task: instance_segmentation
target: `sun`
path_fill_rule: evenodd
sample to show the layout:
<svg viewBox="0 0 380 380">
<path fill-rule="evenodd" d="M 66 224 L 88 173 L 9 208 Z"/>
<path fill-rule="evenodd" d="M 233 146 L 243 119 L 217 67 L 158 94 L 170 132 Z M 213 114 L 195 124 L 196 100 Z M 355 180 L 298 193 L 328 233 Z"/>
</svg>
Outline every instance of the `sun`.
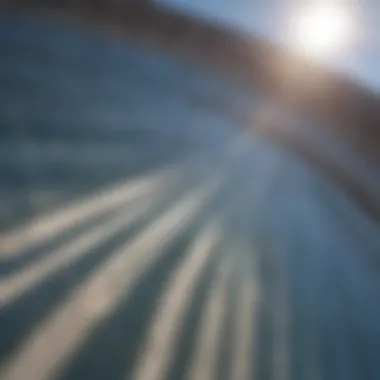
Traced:
<svg viewBox="0 0 380 380">
<path fill-rule="evenodd" d="M 332 1 L 328 3 L 317 3 L 303 8 L 296 11 L 291 20 L 291 42 L 300 53 L 319 59 L 326 59 L 333 56 L 343 49 L 349 41 L 352 33 L 353 21 L 350 13 L 348 9 L 338 5 L 334 5 Z"/>
</svg>

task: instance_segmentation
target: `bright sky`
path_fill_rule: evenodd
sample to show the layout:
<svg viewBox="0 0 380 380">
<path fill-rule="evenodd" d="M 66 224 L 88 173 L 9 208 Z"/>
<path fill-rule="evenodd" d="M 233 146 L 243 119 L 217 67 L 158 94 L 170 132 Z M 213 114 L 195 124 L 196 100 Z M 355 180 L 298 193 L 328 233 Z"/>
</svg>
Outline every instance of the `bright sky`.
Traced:
<svg viewBox="0 0 380 380">
<path fill-rule="evenodd" d="M 295 51 L 334 69 L 345 72 L 356 78 L 367 86 L 380 92 L 380 0 L 155 0 L 184 10 L 199 13 L 204 17 L 218 21 L 253 34 L 258 34 L 272 41 L 286 46 Z"/>
</svg>

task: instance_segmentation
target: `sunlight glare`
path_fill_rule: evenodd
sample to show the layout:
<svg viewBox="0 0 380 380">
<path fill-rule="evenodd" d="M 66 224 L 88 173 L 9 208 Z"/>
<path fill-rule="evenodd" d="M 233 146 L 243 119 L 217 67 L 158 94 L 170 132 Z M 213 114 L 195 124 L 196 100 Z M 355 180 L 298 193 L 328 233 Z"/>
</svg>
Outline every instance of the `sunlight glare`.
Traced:
<svg viewBox="0 0 380 380">
<path fill-rule="evenodd" d="M 343 49 L 350 39 L 353 25 L 353 21 L 348 8 L 330 2 L 328 3 L 318 3 L 298 10 L 292 19 L 292 34 L 291 39 L 294 43 L 299 51 L 306 55 L 319 59 L 326 59 L 333 56 Z"/>
</svg>

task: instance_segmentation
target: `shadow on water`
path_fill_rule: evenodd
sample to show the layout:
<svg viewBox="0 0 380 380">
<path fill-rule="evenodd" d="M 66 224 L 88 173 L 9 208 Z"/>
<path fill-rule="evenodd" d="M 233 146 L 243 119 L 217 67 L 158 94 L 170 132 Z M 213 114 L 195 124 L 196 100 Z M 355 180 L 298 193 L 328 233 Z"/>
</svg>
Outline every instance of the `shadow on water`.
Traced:
<svg viewBox="0 0 380 380">
<path fill-rule="evenodd" d="M 222 333 L 217 362 L 216 378 L 222 380 L 227 380 L 231 378 L 231 366 L 233 358 L 234 346 L 234 340 L 237 316 L 236 312 L 237 308 L 238 292 L 239 279 L 236 278 L 236 273 L 228 284 L 228 288 L 226 293 L 227 301 L 226 311 L 223 317 L 221 329 Z"/>
<path fill-rule="evenodd" d="M 88 251 L 81 254 L 81 257 L 69 265 L 61 269 L 53 275 L 37 284 L 34 288 L 26 290 L 24 294 L 11 303 L 5 306 L 0 313 L 0 324 L 4 330 L 0 342 L 0 357 L 4 357 L 9 354 L 12 350 L 16 349 L 18 345 L 40 320 L 50 314 L 74 288 L 78 287 L 88 277 L 90 273 L 101 267 L 104 262 L 111 257 L 117 249 L 126 244 L 137 235 L 153 220 L 165 212 L 173 201 L 181 195 L 177 193 L 169 192 L 155 203 L 153 209 L 137 217 L 125 227 L 110 236 Z"/>
<path fill-rule="evenodd" d="M 220 259 L 218 252 L 223 249 L 221 243 L 215 250 L 214 254 L 204 267 L 202 274 L 195 286 L 193 296 L 188 305 L 178 340 L 173 349 L 173 355 L 171 359 L 167 377 L 168 380 L 181 380 L 185 378 L 191 364 L 191 357 L 196 345 L 197 332 L 200 326 L 203 311 L 210 290 L 210 286 L 216 273 L 217 268 L 217 264 Z"/>
<path fill-rule="evenodd" d="M 115 168 L 110 167 L 109 173 L 103 173 L 95 167 L 75 173 L 68 174 L 57 182 L 49 175 L 33 179 L 32 183 L 28 181 L 22 184 L 12 184 L 13 181 L 9 179 L 0 172 L 2 183 L 0 191 L 0 208 L 5 207 L 10 210 L 4 215 L 0 215 L 0 230 L 6 231 L 30 219 L 46 212 L 50 212 L 57 208 L 76 200 L 92 196 L 104 188 L 125 178 L 132 180 L 136 177 L 153 173 L 173 161 L 173 156 L 165 150 L 161 154 L 151 155 L 141 159 L 137 158 L 126 163 L 124 168 L 115 171 Z M 31 199 L 34 195 L 38 196 L 40 193 L 43 201 L 50 200 L 46 206 L 31 203 Z M 11 165 L 8 170 L 12 171 Z M 21 179 L 20 175 L 17 180 Z"/>
<path fill-rule="evenodd" d="M 198 217 L 179 236 L 172 240 L 169 247 L 165 249 L 164 254 L 158 261 L 143 274 L 135 286 L 131 295 L 121 300 L 118 308 L 112 316 L 102 323 L 85 343 L 71 363 L 59 379 L 81 379 L 86 376 L 95 379 L 111 378 L 116 379 L 125 379 L 135 363 L 140 350 L 141 343 L 155 314 L 156 307 L 170 275 L 184 259 L 189 246 L 202 226 Z"/>
<path fill-rule="evenodd" d="M 273 351 L 274 347 L 273 320 L 273 295 L 276 290 L 274 282 L 275 271 L 273 265 L 273 257 L 270 248 L 264 242 L 260 246 L 260 257 L 258 257 L 258 269 L 261 291 L 260 301 L 258 305 L 257 320 L 255 323 L 255 331 L 257 331 L 257 347 L 260 347 L 253 359 L 255 365 L 253 369 L 254 373 L 253 378 L 264 379 L 271 379 L 273 376 Z"/>
<path fill-rule="evenodd" d="M 14 258 L 0 261 L 0 277 L 10 277 L 16 272 L 26 268 L 28 266 L 39 260 L 43 259 L 62 247 L 78 238 L 83 234 L 90 230 L 99 226 L 104 225 L 111 221 L 118 209 L 118 207 L 114 207 L 82 222 L 69 227 L 58 233 L 57 235 L 38 245 L 29 249 L 20 256 L 18 255 Z"/>
<path fill-rule="evenodd" d="M 139 354 L 143 352 L 144 338 L 149 326 L 153 321 L 158 302 L 165 289 L 169 277 L 184 260 L 190 245 L 202 231 L 210 216 L 218 212 L 225 207 L 226 197 L 237 188 L 232 185 L 235 181 L 228 181 L 228 185 L 219 190 L 215 196 L 189 224 L 185 227 L 185 231 L 171 241 L 169 247 L 164 249 L 163 256 L 143 274 L 132 293 L 120 301 L 119 306 L 116 312 L 99 326 L 79 350 L 61 375 L 59 379 L 80 379 L 84 377 L 122 379 L 130 377 Z M 197 327 L 193 325 L 195 313 L 198 321 L 199 317 L 197 313 L 201 313 L 203 298 L 207 286 L 209 286 L 219 257 L 218 250 L 214 250 L 203 269 L 202 279 L 196 284 L 195 297 L 189 300 L 189 310 L 186 314 L 185 329 L 189 335 L 183 335 L 180 340 L 185 339 L 191 339 Z M 239 179 L 240 173 L 234 173 L 230 178 Z M 181 343 L 181 347 L 186 344 L 188 343 Z M 219 245 L 219 250 L 223 248 Z"/>
</svg>

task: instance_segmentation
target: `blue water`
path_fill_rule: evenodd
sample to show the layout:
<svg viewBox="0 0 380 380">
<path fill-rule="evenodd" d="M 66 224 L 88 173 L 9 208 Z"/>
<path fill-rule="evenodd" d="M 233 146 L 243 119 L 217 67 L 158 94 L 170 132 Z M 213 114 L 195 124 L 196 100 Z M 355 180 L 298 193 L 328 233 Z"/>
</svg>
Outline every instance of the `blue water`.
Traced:
<svg viewBox="0 0 380 380">
<path fill-rule="evenodd" d="M 219 176 L 225 181 L 184 233 L 173 241 L 175 247 L 136 291 L 142 302 L 126 300 L 72 356 L 67 367 L 57 378 L 72 379 L 98 378 L 121 379 L 130 373 L 136 353 L 136 347 L 148 321 L 146 317 L 163 283 L 195 233 L 213 218 L 220 218 L 223 229 L 223 243 L 219 249 L 221 258 L 232 256 L 236 262 L 248 262 L 241 270 L 254 278 L 260 295 L 255 340 L 258 350 L 252 357 L 253 366 L 252 379 L 275 379 L 276 345 L 285 344 L 284 379 L 380 379 L 380 285 L 379 278 L 380 228 L 343 190 L 329 181 L 326 175 L 286 149 L 247 132 L 234 116 L 237 110 L 256 113 L 259 96 L 214 74 L 142 47 L 73 26 L 57 26 L 52 22 L 34 20 L 8 13 L 0 18 L 0 226 L 0 274 L 7 282 L 14 275 L 48 257 L 69 235 L 78 236 L 99 222 L 106 225 L 113 219 L 115 210 L 88 220 L 85 225 L 73 224 L 68 231 L 57 231 L 40 245 L 23 248 L 14 260 L 2 245 L 1 240 L 27 222 L 78 199 L 84 199 L 119 181 L 132 181 L 142 175 L 153 175 L 168 167 L 179 179 L 158 196 L 157 207 L 149 216 L 153 219 L 187 191 Z M 0 315 L 0 358 L 6 363 L 37 324 L 44 320 L 107 257 L 113 254 L 113 247 L 129 240 L 136 232 L 128 230 L 89 255 L 89 260 L 75 262 L 5 304 Z M 329 152 L 336 146 L 336 160 L 351 162 L 345 150 L 319 134 L 318 147 Z M 186 353 L 181 351 L 168 379 L 180 379 L 187 370 Z M 376 187 L 366 167 L 355 162 L 351 170 Z M 277 335 L 275 320 L 284 318 L 286 328 L 285 343 Z M 139 323 L 131 317 L 137 310 L 142 313 Z M 149 222 L 147 217 L 135 224 L 137 229 Z M 121 338 L 110 339 L 118 330 Z M 194 306 L 195 317 L 201 311 Z"/>
</svg>

